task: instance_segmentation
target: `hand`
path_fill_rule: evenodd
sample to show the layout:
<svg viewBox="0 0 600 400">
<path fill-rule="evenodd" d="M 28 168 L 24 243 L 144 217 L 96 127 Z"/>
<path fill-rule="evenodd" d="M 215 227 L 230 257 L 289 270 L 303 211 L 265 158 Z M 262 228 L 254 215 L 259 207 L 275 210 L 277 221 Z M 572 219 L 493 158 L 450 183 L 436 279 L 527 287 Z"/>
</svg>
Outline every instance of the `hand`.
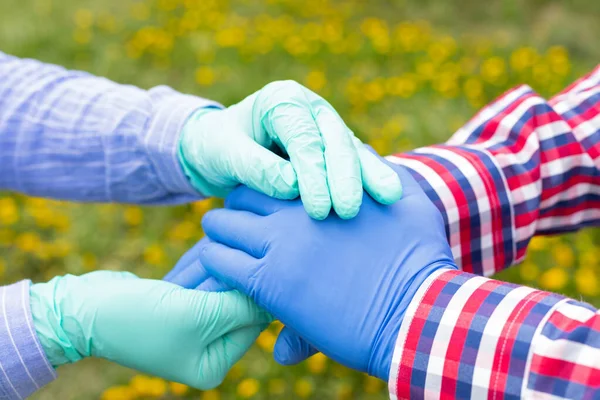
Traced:
<svg viewBox="0 0 600 400">
<path fill-rule="evenodd" d="M 167 282 L 141 279 L 130 273 L 99 271 L 77 277 L 69 275 L 55 278 L 48 283 L 32 285 L 31 290 L 31 306 L 34 324 L 41 343 L 52 365 L 57 366 L 92 356 L 105 358 L 125 366 L 201 389 L 210 389 L 220 384 L 231 367 L 247 350 L 270 321 L 270 316 L 261 310 L 249 299 L 238 292 L 212 293 L 183 289 Z"/>
<path fill-rule="evenodd" d="M 208 272 L 223 282 L 247 294 L 287 326 L 276 343 L 275 354 L 299 350 L 300 343 L 308 343 L 340 363 L 387 380 L 396 337 L 407 306 L 422 283 L 432 272 L 444 268 L 456 268 L 446 237 L 442 216 L 408 172 L 401 167 L 395 166 L 405 189 L 404 199 L 390 206 L 381 206 L 365 195 L 362 211 L 356 218 L 345 222 L 333 214 L 321 223 L 308 218 L 298 201 L 288 202 L 272 199 L 246 188 L 236 189 L 227 200 L 227 208 L 208 212 L 203 221 L 204 230 L 211 240 L 204 241 L 200 249 L 200 261 Z M 298 335 L 306 341 L 289 341 Z"/>
<path fill-rule="evenodd" d="M 332 206 L 341 219 L 353 218 L 359 211 L 364 187 L 374 199 L 383 204 L 390 204 L 402 197 L 402 187 L 397 175 L 368 150 L 354 135 L 329 103 L 306 88 L 293 81 L 280 81 L 272 83 L 238 103 L 224 110 L 213 108 L 202 109 L 190 118 L 182 133 L 180 149 L 181 163 L 193 186 L 202 194 L 223 197 L 238 185 L 243 184 L 270 196 L 283 199 L 293 199 L 300 195 L 308 214 L 315 219 L 326 219 Z M 288 161 L 276 153 L 289 155 Z"/>
</svg>

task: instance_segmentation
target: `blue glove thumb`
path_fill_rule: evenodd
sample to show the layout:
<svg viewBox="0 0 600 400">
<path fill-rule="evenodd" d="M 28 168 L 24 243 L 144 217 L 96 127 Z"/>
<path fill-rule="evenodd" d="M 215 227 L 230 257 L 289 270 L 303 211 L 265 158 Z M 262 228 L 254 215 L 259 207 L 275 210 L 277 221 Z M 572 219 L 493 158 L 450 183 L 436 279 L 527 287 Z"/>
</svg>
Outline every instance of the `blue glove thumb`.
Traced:
<svg viewBox="0 0 600 400">
<path fill-rule="evenodd" d="M 282 330 L 279 335 L 275 344 L 273 354 L 275 361 L 284 366 L 297 364 L 317 353 L 318 351 L 290 328 L 286 326 Z"/>
</svg>

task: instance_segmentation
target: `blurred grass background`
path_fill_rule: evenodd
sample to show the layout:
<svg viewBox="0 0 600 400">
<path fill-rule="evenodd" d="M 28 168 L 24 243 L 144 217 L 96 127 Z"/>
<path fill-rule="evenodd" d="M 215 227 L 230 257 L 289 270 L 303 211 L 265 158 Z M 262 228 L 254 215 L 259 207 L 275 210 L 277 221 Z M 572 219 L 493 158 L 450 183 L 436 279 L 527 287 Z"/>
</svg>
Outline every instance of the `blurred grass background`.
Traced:
<svg viewBox="0 0 600 400">
<path fill-rule="evenodd" d="M 529 0 L 447 2 L 443 0 L 231 0 L 227 1 L 207 0 L 1 0 L 0 5 L 0 50 L 19 56 L 36 58 L 146 88 L 162 84 L 230 105 L 275 79 L 295 79 L 328 98 L 358 135 L 384 155 L 445 140 L 481 107 L 515 84 L 527 83 L 544 96 L 551 96 L 573 80 L 592 69 L 599 61 L 600 2 Z M 77 205 L 5 194 L 0 196 L 0 278 L 3 284 L 26 278 L 41 281 L 63 273 L 81 274 L 96 269 L 130 270 L 144 277 L 161 278 L 185 250 L 203 235 L 199 224 L 202 214 L 219 202 L 212 200 L 174 208 L 146 208 L 116 205 Z M 35 399 L 92 399 L 192 398 L 208 400 L 243 398 L 383 399 L 388 397 L 384 383 L 346 369 L 319 355 L 292 369 L 275 365 L 270 354 L 279 327 L 275 325 L 261 336 L 256 347 L 232 371 L 221 388 L 204 393 L 156 379 L 96 359 L 59 369 L 60 379 L 35 395 Z M 599 264 L 600 230 L 592 229 L 575 234 L 533 240 L 526 262 L 500 274 L 499 278 L 559 292 L 600 305 Z"/>
</svg>

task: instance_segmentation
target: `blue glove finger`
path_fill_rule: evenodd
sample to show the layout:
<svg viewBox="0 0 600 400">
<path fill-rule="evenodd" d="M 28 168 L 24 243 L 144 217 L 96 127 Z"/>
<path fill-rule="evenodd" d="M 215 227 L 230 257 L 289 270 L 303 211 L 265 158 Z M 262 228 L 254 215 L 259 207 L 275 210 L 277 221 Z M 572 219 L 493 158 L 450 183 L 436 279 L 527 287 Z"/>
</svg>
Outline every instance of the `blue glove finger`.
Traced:
<svg viewBox="0 0 600 400">
<path fill-rule="evenodd" d="M 319 351 L 313 347 L 290 328 L 286 326 L 282 330 L 279 335 L 275 344 L 273 354 L 275 361 L 284 366 L 293 365 L 300 363 Z"/>
<path fill-rule="evenodd" d="M 198 242 L 183 255 L 176 264 L 174 268 L 162 279 L 169 282 L 175 283 L 182 286 L 186 288 L 191 288 L 198 283 L 185 284 L 180 283 L 182 282 L 175 282 L 174 280 L 180 273 L 189 268 L 190 265 L 196 260 L 198 260 L 199 254 L 200 249 L 202 245 L 201 243 L 203 239 Z"/>
<path fill-rule="evenodd" d="M 327 217 L 332 205 L 327 181 L 325 160 L 323 155 L 324 149 L 321 134 L 311 112 L 311 106 L 302 86 L 291 81 L 269 83 L 260 93 L 257 100 L 258 108 L 258 117 L 262 122 L 263 127 L 270 137 L 284 148 L 288 155 L 298 178 L 299 189 L 305 209 L 311 217 L 321 220 Z"/>
<path fill-rule="evenodd" d="M 218 209 L 207 212 L 203 217 L 202 224 L 205 233 L 214 240 L 226 245 L 235 247 L 243 251 L 256 258 L 261 258 L 264 253 L 264 241 L 258 240 L 261 223 L 263 217 L 257 215 L 246 211 L 242 211 L 226 209 Z"/>
<path fill-rule="evenodd" d="M 211 292 L 219 292 L 232 290 L 232 288 L 226 285 L 214 277 L 210 276 L 210 277 L 199 284 L 195 289 L 200 291 Z"/>
<path fill-rule="evenodd" d="M 258 215 L 264 216 L 272 214 L 282 208 L 282 203 L 271 197 L 259 192 L 239 187 L 232 192 L 225 200 L 225 208 L 237 210 L 243 210 L 251 212 Z"/>
<path fill-rule="evenodd" d="M 362 201 L 363 189 L 360 163 L 357 151 L 353 143 L 353 136 L 339 116 L 328 107 L 316 105 L 316 120 L 320 130 L 325 149 L 325 158 L 328 183 L 334 210 L 341 219 L 350 219 L 358 214 Z"/>
<path fill-rule="evenodd" d="M 362 171 L 362 176 L 365 189 L 373 199 L 382 204 L 391 204 L 402 198 L 404 181 L 398 175 L 397 170 L 391 168 L 388 163 L 383 163 L 381 157 L 375 153 L 373 149 L 364 145 L 358 138 L 354 138 L 354 142 L 358 152 L 360 159 Z"/>
<path fill-rule="evenodd" d="M 205 237 L 197 243 L 182 256 L 175 266 L 162 280 L 173 283 L 188 289 L 194 289 L 214 292 L 231 290 L 209 274 L 200 262 L 199 257 L 200 251 L 204 241 L 209 240 Z"/>
<path fill-rule="evenodd" d="M 209 239 L 203 244 L 200 256 L 200 261 L 206 268 L 209 273 L 225 284 L 244 293 L 252 293 L 252 288 L 251 278 L 260 267 L 260 261 L 244 252 L 239 250 L 233 249 L 222 244 L 213 241 Z"/>
</svg>

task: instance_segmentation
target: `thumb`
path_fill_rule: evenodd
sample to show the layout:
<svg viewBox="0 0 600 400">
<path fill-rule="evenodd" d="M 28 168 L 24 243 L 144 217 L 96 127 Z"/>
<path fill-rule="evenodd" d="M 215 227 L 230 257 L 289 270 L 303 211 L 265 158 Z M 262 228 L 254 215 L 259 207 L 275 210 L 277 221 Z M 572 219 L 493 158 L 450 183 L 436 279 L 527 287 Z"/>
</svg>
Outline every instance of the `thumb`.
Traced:
<svg viewBox="0 0 600 400">
<path fill-rule="evenodd" d="M 296 174 L 291 163 L 256 142 L 251 138 L 244 134 L 240 135 L 236 146 L 231 148 L 230 161 L 231 172 L 234 178 L 243 184 L 255 190 L 263 193 L 271 197 L 282 199 L 293 199 L 299 196 L 298 182 Z"/>
<path fill-rule="evenodd" d="M 274 357 L 275 361 L 284 366 L 297 364 L 317 353 L 319 351 L 313 347 L 301 337 L 296 334 L 293 330 L 285 326 L 279 335 L 274 348 Z"/>
<path fill-rule="evenodd" d="M 207 390 L 219 386 L 235 363 L 239 361 L 257 339 L 262 330 L 266 328 L 268 324 L 243 327 L 219 337 L 209 344 L 204 353 L 199 366 L 198 377 L 198 383 L 196 387 L 202 390 Z"/>
</svg>

